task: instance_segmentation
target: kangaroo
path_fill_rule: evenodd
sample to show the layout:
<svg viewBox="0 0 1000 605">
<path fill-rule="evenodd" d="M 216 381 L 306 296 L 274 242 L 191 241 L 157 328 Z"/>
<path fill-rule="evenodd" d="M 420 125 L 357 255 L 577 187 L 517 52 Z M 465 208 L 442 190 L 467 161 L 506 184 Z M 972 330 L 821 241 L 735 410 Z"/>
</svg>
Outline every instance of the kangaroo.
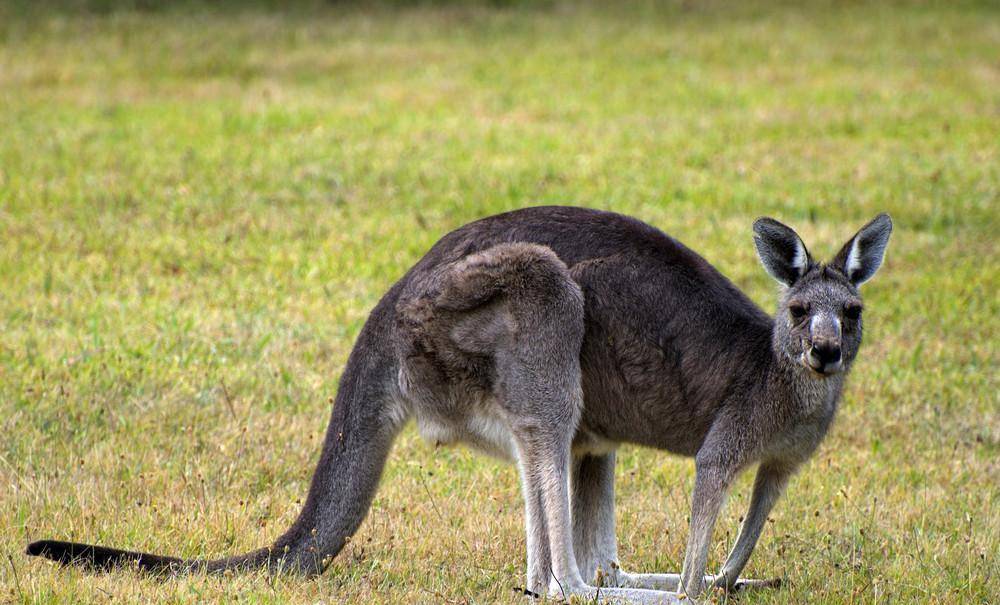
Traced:
<svg viewBox="0 0 1000 605">
<path fill-rule="evenodd" d="M 437 443 L 465 443 L 518 464 L 524 497 L 527 552 L 526 595 L 566 598 L 575 595 L 601 602 L 674 603 L 701 595 L 711 584 L 727 590 L 774 585 L 771 581 L 739 579 L 771 511 L 791 476 L 819 445 L 834 417 L 846 375 L 856 357 L 862 337 L 862 303 L 858 288 L 880 267 L 893 223 L 882 213 L 856 233 L 829 264 L 817 263 L 794 230 L 768 217 L 753 223 L 754 243 L 765 270 L 783 286 L 775 316 L 771 318 L 698 254 L 651 226 L 620 214 L 572 207 L 533 207 L 481 219 L 447 234 L 382 297 L 362 329 L 343 373 L 317 468 L 297 521 L 269 547 L 218 560 L 190 560 L 45 539 L 28 545 L 28 554 L 103 570 L 127 563 L 146 570 L 174 573 L 254 569 L 290 570 L 307 575 L 320 574 L 365 518 L 395 436 L 411 417 L 424 437 Z M 616 448 L 625 442 L 695 458 L 696 472 L 686 553 L 681 573 L 628 573 L 620 568 L 615 534 L 614 473 Z M 719 575 L 706 575 L 708 546 L 727 490 L 738 473 L 758 463 L 749 510 Z"/>
</svg>

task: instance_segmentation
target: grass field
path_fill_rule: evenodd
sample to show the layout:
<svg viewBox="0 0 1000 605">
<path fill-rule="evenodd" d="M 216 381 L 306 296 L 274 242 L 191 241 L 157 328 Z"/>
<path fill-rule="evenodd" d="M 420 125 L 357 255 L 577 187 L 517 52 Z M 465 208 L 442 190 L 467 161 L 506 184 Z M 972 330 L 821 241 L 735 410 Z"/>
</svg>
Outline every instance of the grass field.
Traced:
<svg viewBox="0 0 1000 605">
<path fill-rule="evenodd" d="M 781 590 L 742 597 L 741 603 L 1000 603 L 1000 354 L 1000 8 L 994 3 L 724 3 L 562 4 L 375 6 L 323 5 L 146 8 L 111 1 L 0 5 L 0 602 L 523 603 L 524 535 L 515 468 L 457 449 L 433 449 L 408 428 L 397 444 L 369 519 L 327 573 L 314 581 L 258 575 L 157 580 L 126 572 L 99 577 L 57 568 L 21 554 L 32 538 L 63 537 L 188 556 L 216 556 L 264 545 L 290 523 L 305 492 L 341 369 L 367 313 L 386 289 L 442 234 L 474 218 L 531 204 L 567 203 L 611 209 L 640 217 L 692 245 L 768 310 L 774 306 L 775 286 L 756 260 L 749 227 L 757 215 L 770 214 L 797 227 L 816 254 L 827 256 L 877 211 L 890 211 L 897 225 L 884 267 L 866 288 L 866 341 L 832 433 L 780 502 L 747 571 L 788 580 Z M 619 531 L 623 566 L 636 571 L 677 571 L 682 563 L 693 464 L 664 454 L 625 446 L 619 460 Z M 717 528 L 710 566 L 721 563 L 748 501 L 746 477 L 741 479 Z"/>
</svg>

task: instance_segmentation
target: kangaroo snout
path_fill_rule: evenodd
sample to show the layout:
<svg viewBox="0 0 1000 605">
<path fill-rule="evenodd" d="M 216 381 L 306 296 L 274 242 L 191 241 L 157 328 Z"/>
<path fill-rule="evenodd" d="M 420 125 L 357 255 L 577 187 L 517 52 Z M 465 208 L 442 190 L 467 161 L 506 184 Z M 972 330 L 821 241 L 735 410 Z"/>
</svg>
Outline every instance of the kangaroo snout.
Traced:
<svg viewBox="0 0 1000 605">
<path fill-rule="evenodd" d="M 820 374 L 827 375 L 836 373 L 842 368 L 842 357 L 841 346 L 839 340 L 825 339 L 814 340 L 807 351 L 804 360 L 810 369 Z"/>
</svg>

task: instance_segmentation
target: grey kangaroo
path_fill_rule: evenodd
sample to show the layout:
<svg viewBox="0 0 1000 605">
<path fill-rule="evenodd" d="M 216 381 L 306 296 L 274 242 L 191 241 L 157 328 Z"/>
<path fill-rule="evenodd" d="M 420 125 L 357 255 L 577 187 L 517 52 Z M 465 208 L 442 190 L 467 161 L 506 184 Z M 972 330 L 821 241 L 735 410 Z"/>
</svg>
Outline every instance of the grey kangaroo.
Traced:
<svg viewBox="0 0 1000 605">
<path fill-rule="evenodd" d="M 143 569 L 173 573 L 257 568 L 294 570 L 309 575 L 321 573 L 366 517 L 394 438 L 410 417 L 430 442 L 463 443 L 518 463 L 525 506 L 528 594 L 564 599 L 574 595 L 603 602 L 674 603 L 699 596 L 711 584 L 729 590 L 770 584 L 765 580 L 739 580 L 769 514 L 792 473 L 812 454 L 832 423 L 846 374 L 855 358 L 862 338 L 862 304 L 858 288 L 879 269 L 893 225 L 888 215 L 880 214 L 852 237 L 829 264 L 816 263 L 795 231 L 768 217 L 753 223 L 755 247 L 767 272 L 784 285 L 775 317 L 768 316 L 704 259 L 671 237 L 638 220 L 613 213 L 570 207 L 535 207 L 478 220 L 446 235 L 383 296 L 361 331 L 341 379 L 318 466 L 299 517 L 270 547 L 219 560 L 188 560 L 47 539 L 28 545 L 29 554 L 103 570 L 128 562 Z M 640 444 L 695 458 L 696 473 L 686 554 L 680 574 L 626 573 L 619 565 L 615 532 L 614 491 L 615 451 L 621 443 Z M 705 575 L 709 543 L 725 494 L 738 472 L 759 463 L 750 504 L 733 548 L 718 575 Z"/>
</svg>

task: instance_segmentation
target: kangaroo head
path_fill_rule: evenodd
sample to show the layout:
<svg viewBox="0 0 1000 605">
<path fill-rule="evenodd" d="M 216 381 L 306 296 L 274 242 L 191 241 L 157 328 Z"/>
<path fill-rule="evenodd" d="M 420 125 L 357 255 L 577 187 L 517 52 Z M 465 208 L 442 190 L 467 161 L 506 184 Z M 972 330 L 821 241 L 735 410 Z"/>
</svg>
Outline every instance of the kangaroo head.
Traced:
<svg viewBox="0 0 1000 605">
<path fill-rule="evenodd" d="M 853 235 L 829 264 L 814 262 L 801 239 L 794 230 L 771 218 L 760 218 L 753 224 L 754 238 L 759 257 L 768 273 L 784 286 L 774 324 L 773 345 L 778 355 L 801 366 L 802 371 L 815 378 L 825 378 L 848 368 L 856 355 L 862 339 L 862 302 L 858 287 L 873 276 L 881 265 L 892 228 L 891 218 L 883 212 Z"/>
</svg>

